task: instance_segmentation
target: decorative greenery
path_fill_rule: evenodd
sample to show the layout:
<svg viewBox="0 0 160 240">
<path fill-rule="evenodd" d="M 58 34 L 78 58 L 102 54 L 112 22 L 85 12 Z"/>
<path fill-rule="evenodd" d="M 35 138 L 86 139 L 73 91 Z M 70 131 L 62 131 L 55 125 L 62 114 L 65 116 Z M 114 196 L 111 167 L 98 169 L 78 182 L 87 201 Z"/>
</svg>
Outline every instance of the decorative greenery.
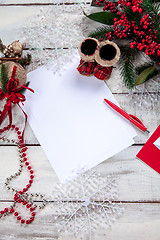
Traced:
<svg viewBox="0 0 160 240">
<path fill-rule="evenodd" d="M 7 75 L 7 71 L 5 66 L 3 63 L 1 66 L 1 72 L 0 76 L 1 86 L 3 93 L 6 93 L 7 91 L 7 84 L 9 80 Z"/>
<path fill-rule="evenodd" d="M 3 44 L 1 38 L 0 41 L 0 51 L 3 52 Z"/>
<path fill-rule="evenodd" d="M 141 72 L 140 74 L 137 78 L 135 82 L 136 85 L 142 84 L 143 83 L 149 79 L 154 76 L 158 73 L 157 68 L 156 70 L 155 66 L 151 66 Z"/>
<path fill-rule="evenodd" d="M 126 87 L 130 88 L 129 89 L 133 88 L 135 84 L 136 76 L 135 74 L 133 62 L 135 58 L 135 50 L 130 48 L 131 47 L 128 46 L 121 48 L 121 52 L 122 52 L 121 56 L 121 60 L 119 70 L 120 68 L 120 73 L 124 81 Z"/>
<path fill-rule="evenodd" d="M 154 65 L 154 62 L 152 61 L 150 62 L 145 62 L 139 66 L 135 68 L 135 71 L 138 76 L 142 71 L 143 71 L 148 68 Z"/>
<path fill-rule="evenodd" d="M 114 18 L 119 18 L 119 16 L 118 15 L 114 13 L 104 12 L 95 12 L 97 13 L 93 13 L 89 15 L 87 15 L 84 13 L 86 17 L 87 17 L 92 20 L 99 22 L 103 24 L 109 25 L 113 25 L 114 23 Z"/>
<path fill-rule="evenodd" d="M 104 39 L 105 38 L 105 34 L 109 32 L 112 32 L 113 34 L 114 30 L 112 26 L 108 27 L 109 28 L 105 27 L 102 27 L 98 29 L 94 32 L 89 35 L 89 37 L 95 38 L 99 39 L 97 40 Z"/>
<path fill-rule="evenodd" d="M 105 40 L 116 41 L 120 48 L 121 52 L 121 58 L 119 62 L 120 66 L 121 75 L 124 81 L 126 87 L 131 89 L 136 85 L 141 84 L 148 80 L 152 77 L 156 75 L 160 69 L 160 4 L 159 0 L 120 0 L 117 2 L 108 1 L 104 0 L 93 0 L 92 6 L 103 7 L 103 12 L 93 13 L 87 17 L 95 21 L 105 24 L 110 25 L 105 27 L 97 29 L 97 30 L 89 35 L 90 37 L 94 37 L 100 40 Z M 151 58 L 148 62 L 142 63 L 139 67 L 135 69 L 134 62 L 137 52 L 143 52 Z"/>
<path fill-rule="evenodd" d="M 26 54 L 28 55 L 26 56 L 22 59 L 17 62 L 22 65 L 24 68 L 25 66 L 30 64 L 32 58 L 30 54 Z"/>
<path fill-rule="evenodd" d="M 137 24 L 139 24 L 140 21 L 142 16 L 141 15 L 139 12 L 133 12 L 131 8 L 132 7 L 125 7 L 124 10 L 123 10 L 127 17 L 130 21 L 133 21 Z"/>
<path fill-rule="evenodd" d="M 157 37 L 160 42 L 160 11 L 159 13 L 160 9 L 160 2 L 159 2 L 156 0 L 143 0 L 143 1 L 140 5 L 149 16 L 153 19 L 153 23 L 154 29 L 155 30 L 159 31 L 157 33 Z"/>
</svg>

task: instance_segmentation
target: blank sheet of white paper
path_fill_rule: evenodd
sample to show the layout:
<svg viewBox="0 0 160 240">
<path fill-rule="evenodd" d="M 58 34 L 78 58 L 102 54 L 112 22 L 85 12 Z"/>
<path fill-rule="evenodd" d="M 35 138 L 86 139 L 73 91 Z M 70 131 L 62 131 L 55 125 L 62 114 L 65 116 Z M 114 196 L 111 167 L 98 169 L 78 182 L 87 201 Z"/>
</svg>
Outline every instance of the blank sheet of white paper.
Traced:
<svg viewBox="0 0 160 240">
<path fill-rule="evenodd" d="M 105 104 L 103 99 L 106 98 L 117 104 L 117 102 L 107 86 L 104 82 L 99 80 L 94 77 L 86 77 L 79 74 L 77 70 L 79 59 L 75 58 L 74 62 L 67 65 L 66 71 L 60 76 L 42 67 L 28 74 L 29 87 L 34 89 L 35 93 L 34 94 L 29 91 L 26 91 L 25 95 L 27 99 L 23 107 L 28 116 L 28 121 L 41 145 L 48 159 L 53 167 L 61 182 L 63 183 L 70 179 L 83 169 L 87 170 L 93 167 L 117 153 L 133 144 L 134 142 L 133 137 L 137 135 L 131 124 Z"/>
</svg>

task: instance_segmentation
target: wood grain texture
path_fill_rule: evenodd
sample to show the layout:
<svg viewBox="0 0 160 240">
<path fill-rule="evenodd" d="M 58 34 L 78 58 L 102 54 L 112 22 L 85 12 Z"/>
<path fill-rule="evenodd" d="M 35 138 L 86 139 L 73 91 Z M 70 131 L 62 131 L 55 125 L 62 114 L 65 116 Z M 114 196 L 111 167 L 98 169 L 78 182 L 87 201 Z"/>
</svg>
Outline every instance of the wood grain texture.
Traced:
<svg viewBox="0 0 160 240">
<path fill-rule="evenodd" d="M 88 2 L 89 4 L 89 1 L 83 0 L 85 1 L 81 0 L 64 0 L 66 1 L 58 0 L 7 0 L 3 1 L 5 0 L 0 0 L 0 4 L 4 5 L 13 4 L 11 5 L 25 4 L 23 5 L 27 4 L 29 5 L 32 4 L 38 5 L 39 4 L 45 5 L 48 4 L 52 5 L 50 4 L 61 3 L 71 4 L 74 3 L 79 3 Z"/>
<path fill-rule="evenodd" d="M 149 202 L 153 201 L 156 202 L 160 202 L 160 181 L 159 174 L 157 173 L 148 166 L 135 157 L 136 155 L 141 148 L 141 146 L 133 146 L 108 159 L 96 167 L 96 171 L 101 174 L 105 179 L 108 175 L 117 177 L 119 197 L 118 201 L 124 201 Z M 35 171 L 35 181 L 31 189 L 32 192 L 39 192 L 43 193 L 52 200 L 55 193 L 55 186 L 58 182 L 58 179 L 54 171 L 46 157 L 41 147 L 37 146 L 33 147 L 29 147 L 28 154 L 29 161 L 31 165 Z M 12 193 L 8 191 L 5 187 L 4 183 L 6 177 L 16 172 L 18 168 L 18 163 L 16 147 L 12 146 L 1 146 L 0 149 L 0 158 L 1 166 L 3 166 L 0 170 L 0 200 L 7 200 L 12 199 Z M 24 171 L 20 177 L 13 181 L 13 186 L 19 189 L 23 187 L 27 184 L 28 178 L 28 174 L 25 168 Z"/>
<path fill-rule="evenodd" d="M 144 203 L 136 204 L 133 203 L 129 204 L 123 204 L 125 210 L 123 215 L 113 224 L 112 228 L 108 228 L 104 226 L 104 228 L 98 226 L 95 235 L 95 239 L 102 240 L 120 240 L 124 239 L 135 240 L 139 239 L 144 240 L 159 240 L 160 230 L 159 226 L 160 224 L 159 212 L 160 210 L 160 204 L 150 204 Z M 6 219 L 2 220 L 0 226 L 1 240 L 37 240 L 51 240 L 55 239 L 64 240 L 80 240 L 80 237 L 74 237 L 66 233 L 61 232 L 62 236 L 58 238 L 58 235 L 56 225 L 54 218 L 56 214 L 52 206 L 47 206 L 38 214 L 35 221 L 30 225 L 19 225 L 15 217 L 11 216 L 7 217 Z M 6 203 L 0 203 L 0 208 L 6 207 Z"/>
<path fill-rule="evenodd" d="M 136 144 L 100 164 L 96 167 L 96 171 L 102 175 L 104 179 L 109 175 L 117 177 L 119 197 L 116 201 L 121 201 L 125 209 L 124 213 L 114 224 L 112 228 L 103 228 L 98 225 L 95 236 L 95 240 L 140 240 L 159 240 L 160 232 L 160 219 L 159 215 L 160 209 L 160 175 L 135 157 L 136 155 L 148 138 L 160 123 L 160 116 L 159 95 L 157 98 L 157 104 L 150 104 L 151 100 L 141 106 L 139 104 L 139 100 L 142 97 L 141 92 L 143 86 L 137 86 L 139 94 L 130 95 L 128 90 L 122 82 L 118 69 L 113 70 L 112 76 L 107 82 L 107 84 L 124 110 L 135 115 L 141 119 L 150 131 L 150 135 L 137 130 L 138 135 L 135 140 Z M 61 237 L 58 237 L 54 216 L 56 215 L 56 209 L 53 203 L 37 214 L 36 220 L 30 225 L 21 226 L 12 215 L 0 221 L 0 240 L 38 240 L 42 239 L 47 240 L 55 239 L 64 240 L 79 240 L 79 238 L 71 236 L 67 233 L 63 233 Z M 17 39 L 23 42 L 23 39 L 20 33 L 28 21 L 40 11 L 42 5 L 46 8 L 50 5 L 64 1 L 60 0 L 0 0 L 0 36 L 6 45 Z M 25 139 L 26 143 L 34 146 L 29 146 L 28 155 L 29 160 L 35 172 L 35 181 L 30 191 L 34 192 L 43 193 L 48 200 L 54 201 L 55 189 L 58 179 L 45 154 L 39 144 L 30 126 L 27 124 L 25 135 Z M 7 190 L 4 184 L 6 177 L 17 171 L 18 165 L 16 146 L 9 146 L 5 143 L 0 145 L 0 210 L 10 205 L 13 198 L 13 193 Z M 16 106 L 13 110 L 13 122 L 23 130 L 24 125 L 24 116 L 20 110 Z M 28 174 L 25 169 L 21 176 L 12 182 L 13 186 L 19 189 L 28 183 Z M 82 23 L 82 31 L 86 34 L 93 30 L 97 25 L 92 21 L 84 17 Z M 159 76 L 154 79 L 155 83 L 148 81 L 146 85 L 148 91 L 154 95 L 157 91 L 159 82 Z M 79 2 L 83 2 L 80 0 L 68 0 L 67 3 Z M 20 208 L 20 210 L 27 218 L 27 213 Z M 10 133 L 10 138 L 15 138 L 14 134 Z M 45 45 L 44 48 L 52 48 L 53 46 L 49 46 Z M 76 18 L 73 12 L 72 19 Z M 4 103 L 0 103 L 0 110 L 3 104 Z M 147 95 L 148 100 L 151 95 Z M 34 70 L 34 62 L 32 66 Z M 88 240 L 87 236 L 84 240 Z"/>
<path fill-rule="evenodd" d="M 150 134 L 142 132 L 142 131 L 135 127 L 136 131 L 137 131 L 137 135 L 135 138 L 135 143 L 138 144 L 144 144 L 154 131 L 158 126 L 160 123 L 160 109 L 159 104 L 151 106 L 149 104 L 140 106 L 136 104 L 136 100 L 137 96 L 136 95 L 130 96 L 127 95 L 129 94 L 114 94 L 115 98 L 116 98 L 120 105 L 125 111 L 134 115 L 138 117 L 146 126 L 150 132 Z M 24 127 L 24 116 L 21 110 L 16 106 L 15 106 L 13 110 L 13 123 L 20 127 L 22 131 Z M 26 144 L 38 144 L 38 142 L 32 130 L 28 124 L 27 124 L 25 132 L 25 140 Z M 3 125 L 7 124 L 8 119 L 7 117 Z M 2 107 L 3 105 L 1 102 L 0 106 Z M 14 135 L 10 134 L 12 135 L 10 136 L 14 138 Z M 112 90 L 112 88 L 110 85 L 110 89 Z"/>
</svg>

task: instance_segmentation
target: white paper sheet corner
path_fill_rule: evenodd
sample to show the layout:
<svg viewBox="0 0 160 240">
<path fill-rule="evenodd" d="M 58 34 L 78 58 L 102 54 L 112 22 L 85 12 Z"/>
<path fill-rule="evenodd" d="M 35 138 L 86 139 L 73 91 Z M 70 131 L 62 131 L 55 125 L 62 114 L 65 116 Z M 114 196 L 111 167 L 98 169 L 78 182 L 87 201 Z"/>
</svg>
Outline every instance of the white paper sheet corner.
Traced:
<svg viewBox="0 0 160 240">
<path fill-rule="evenodd" d="M 154 144 L 160 151 L 160 136 L 154 143 Z"/>
</svg>

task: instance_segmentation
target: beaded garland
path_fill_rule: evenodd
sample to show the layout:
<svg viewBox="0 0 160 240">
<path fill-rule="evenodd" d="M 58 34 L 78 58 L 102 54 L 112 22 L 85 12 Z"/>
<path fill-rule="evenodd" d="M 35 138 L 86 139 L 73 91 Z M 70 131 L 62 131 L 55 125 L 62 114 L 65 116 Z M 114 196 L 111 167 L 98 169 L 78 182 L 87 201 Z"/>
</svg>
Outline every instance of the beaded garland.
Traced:
<svg viewBox="0 0 160 240">
<path fill-rule="evenodd" d="M 14 203 L 10 206 L 0 211 L 0 218 L 13 214 L 21 224 L 29 224 L 33 222 L 35 218 L 38 209 L 43 209 L 47 203 L 51 202 L 52 201 L 47 201 L 42 194 L 35 193 L 35 194 L 31 193 L 27 193 L 27 192 L 32 185 L 33 184 L 34 176 L 34 172 L 28 160 L 27 155 L 27 148 L 23 140 L 22 134 L 18 127 L 14 125 L 12 125 L 10 129 L 9 124 L 8 126 L 3 128 L 4 129 L 0 129 L 0 142 L 5 142 L 9 143 L 14 144 L 17 146 L 19 155 L 19 161 L 20 163 L 18 171 L 9 177 L 6 178 L 6 180 L 5 184 L 6 188 L 14 193 Z M 21 175 L 22 171 L 25 166 L 29 172 L 30 175 L 28 184 L 21 190 L 18 190 L 10 186 L 10 182 L 14 179 Z M 20 203 L 24 205 L 31 213 L 31 217 L 26 220 L 15 210 L 15 206 L 19 203 Z M 9 129 L 14 130 L 17 135 L 17 141 L 15 140 L 11 140 L 5 137 L 5 136 Z M 33 197 L 36 198 L 40 197 L 42 203 L 43 204 L 39 205 L 34 204 Z M 5 134 L 5 135 L 1 136 L 4 132 Z"/>
<path fill-rule="evenodd" d="M 2 142 L 7 141 L 8 143 L 10 142 L 14 144 L 18 147 L 20 166 L 19 170 L 13 175 L 12 175 L 8 178 L 6 178 L 6 180 L 5 184 L 8 190 L 10 190 L 15 193 L 14 198 L 14 204 L 9 207 L 10 208 L 5 208 L 4 210 L 0 211 L 0 217 L 12 214 L 14 214 L 14 215 L 17 219 L 19 221 L 23 224 L 25 223 L 27 224 L 31 223 L 34 219 L 36 215 L 35 208 L 36 210 L 36 206 L 32 204 L 34 203 L 27 200 L 27 195 L 26 193 L 31 186 L 33 182 L 34 176 L 34 172 L 28 161 L 26 152 L 28 148 L 25 145 L 22 139 L 22 135 L 20 131 L 19 132 L 19 128 L 14 125 L 12 125 L 11 128 L 16 132 L 18 139 L 18 141 L 12 140 L 2 137 L 0 137 L 0 139 Z M 19 191 L 9 185 L 9 184 L 11 181 L 13 179 L 19 176 L 21 173 L 25 164 L 30 174 L 30 178 L 29 182 L 26 186 L 22 191 Z M 16 203 L 21 203 L 27 207 L 31 212 L 31 215 L 30 219 L 26 220 L 25 220 L 20 216 L 18 212 L 15 211 L 15 207 Z M 9 126 L 7 126 L 0 130 L 1 135 L 5 131 L 9 130 Z"/>
</svg>

